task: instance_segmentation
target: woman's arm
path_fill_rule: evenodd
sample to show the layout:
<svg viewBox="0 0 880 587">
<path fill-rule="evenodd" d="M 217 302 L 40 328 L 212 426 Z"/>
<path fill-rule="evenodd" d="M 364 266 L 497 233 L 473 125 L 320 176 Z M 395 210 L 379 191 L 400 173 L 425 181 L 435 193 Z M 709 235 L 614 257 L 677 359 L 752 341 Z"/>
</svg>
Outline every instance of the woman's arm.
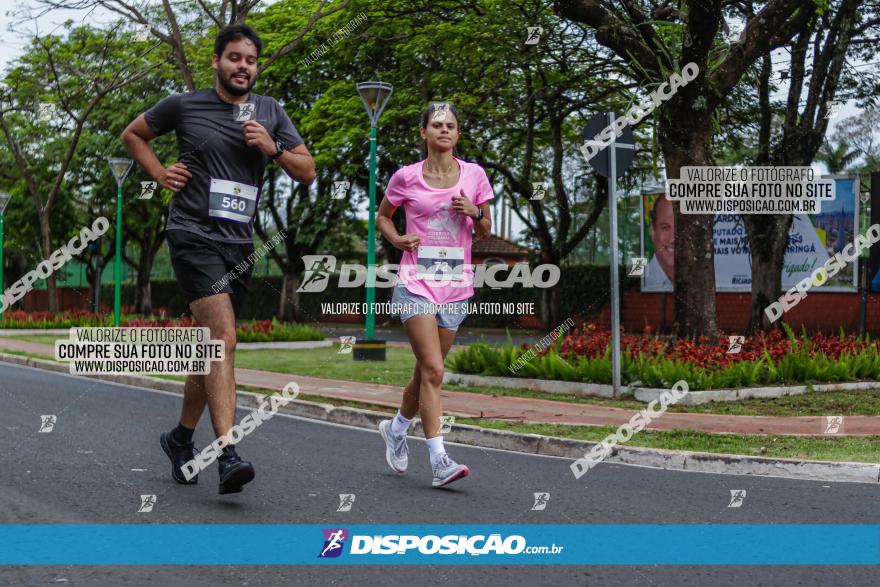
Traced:
<svg viewBox="0 0 880 587">
<path fill-rule="evenodd" d="M 474 226 L 477 238 L 481 239 L 487 236 L 491 233 L 491 227 L 490 208 L 488 202 L 485 202 L 478 207 L 483 211 L 483 218 L 478 221 L 474 218 Z"/>
<path fill-rule="evenodd" d="M 378 210 L 376 224 L 379 231 L 394 247 L 404 251 L 413 251 L 420 245 L 420 237 L 417 235 L 399 235 L 393 222 L 393 216 L 397 208 L 390 203 L 387 198 L 383 197 Z"/>
<path fill-rule="evenodd" d="M 453 197 L 453 207 L 456 212 L 471 217 L 474 221 L 474 228 L 478 239 L 483 238 L 491 233 L 491 224 L 489 204 L 485 202 L 478 206 L 470 202 L 462 189 L 460 195 Z M 481 209 L 483 212 L 483 218 L 477 221 Z"/>
</svg>

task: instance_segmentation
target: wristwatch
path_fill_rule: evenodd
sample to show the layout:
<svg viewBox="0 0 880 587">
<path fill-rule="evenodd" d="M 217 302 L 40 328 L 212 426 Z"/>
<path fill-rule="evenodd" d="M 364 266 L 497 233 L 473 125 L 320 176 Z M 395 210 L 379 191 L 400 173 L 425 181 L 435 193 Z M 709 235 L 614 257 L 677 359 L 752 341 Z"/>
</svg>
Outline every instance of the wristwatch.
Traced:
<svg viewBox="0 0 880 587">
<path fill-rule="evenodd" d="M 483 210 L 482 208 L 478 206 L 478 209 L 479 213 L 475 221 L 480 221 L 483 219 L 484 215 Z"/>
<path fill-rule="evenodd" d="M 274 155 L 269 156 L 269 158 L 275 160 L 279 158 L 283 154 L 286 149 L 286 144 L 277 139 L 275 143 L 277 151 Z"/>
</svg>

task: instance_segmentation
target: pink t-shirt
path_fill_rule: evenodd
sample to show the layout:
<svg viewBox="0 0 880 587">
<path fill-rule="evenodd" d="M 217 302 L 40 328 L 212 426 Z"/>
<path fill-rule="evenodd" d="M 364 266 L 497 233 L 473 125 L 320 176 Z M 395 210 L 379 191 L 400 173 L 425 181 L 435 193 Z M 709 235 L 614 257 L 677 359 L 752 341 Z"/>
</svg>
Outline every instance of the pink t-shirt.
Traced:
<svg viewBox="0 0 880 587">
<path fill-rule="evenodd" d="M 494 193 L 484 170 L 479 165 L 455 158 L 460 167 L 459 181 L 454 187 L 440 189 L 429 186 L 424 179 L 422 171 L 424 160 L 401 168 L 393 175 L 384 195 L 393 206 L 404 206 L 407 224 L 406 234 L 415 234 L 421 237 L 419 248 L 415 251 L 404 251 L 397 277 L 411 293 L 422 296 L 438 304 L 450 303 L 473 297 L 473 269 L 468 267 L 471 263 L 471 252 L 474 219 L 457 212 L 452 208 L 452 198 L 463 190 L 468 199 L 477 206 L 494 198 Z"/>
</svg>

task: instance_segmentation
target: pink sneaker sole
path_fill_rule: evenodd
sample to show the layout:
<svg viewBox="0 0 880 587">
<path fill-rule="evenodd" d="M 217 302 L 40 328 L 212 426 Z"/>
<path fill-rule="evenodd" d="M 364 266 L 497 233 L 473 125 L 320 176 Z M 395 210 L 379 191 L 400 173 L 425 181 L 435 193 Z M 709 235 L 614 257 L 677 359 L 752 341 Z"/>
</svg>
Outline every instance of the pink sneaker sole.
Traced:
<svg viewBox="0 0 880 587">
<path fill-rule="evenodd" d="M 469 469 L 466 465 L 462 465 L 462 468 L 456 473 L 448 479 L 441 483 L 433 485 L 435 487 L 441 487 L 450 484 L 455 481 L 463 478 L 469 476 Z"/>
</svg>

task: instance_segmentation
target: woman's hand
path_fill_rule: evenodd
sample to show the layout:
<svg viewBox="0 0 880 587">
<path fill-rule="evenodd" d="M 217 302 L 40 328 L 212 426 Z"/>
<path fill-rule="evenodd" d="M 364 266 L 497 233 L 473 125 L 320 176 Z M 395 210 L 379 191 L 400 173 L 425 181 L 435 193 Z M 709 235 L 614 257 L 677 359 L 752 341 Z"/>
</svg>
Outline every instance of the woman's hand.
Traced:
<svg viewBox="0 0 880 587">
<path fill-rule="evenodd" d="M 459 196 L 453 196 L 452 201 L 453 209 L 459 213 L 472 218 L 477 218 L 479 214 L 479 208 L 470 202 L 462 189 Z"/>
<path fill-rule="evenodd" d="M 420 244 L 420 237 L 416 235 L 407 234 L 400 236 L 391 243 L 397 248 L 404 251 L 414 251 Z"/>
</svg>

